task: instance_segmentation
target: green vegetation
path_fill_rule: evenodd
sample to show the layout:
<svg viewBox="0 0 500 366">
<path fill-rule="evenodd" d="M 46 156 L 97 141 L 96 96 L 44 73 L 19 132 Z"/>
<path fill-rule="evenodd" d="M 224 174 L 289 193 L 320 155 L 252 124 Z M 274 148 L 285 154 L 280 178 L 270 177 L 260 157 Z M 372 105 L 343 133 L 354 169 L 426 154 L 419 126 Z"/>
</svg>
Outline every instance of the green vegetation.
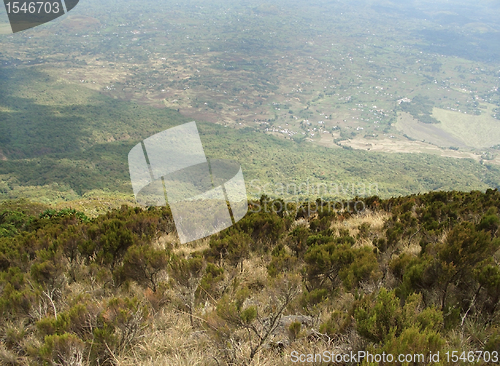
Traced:
<svg viewBox="0 0 500 366">
<path fill-rule="evenodd" d="M 434 102 L 427 97 L 417 96 L 410 102 L 405 102 L 401 103 L 401 110 L 409 113 L 416 119 L 424 123 L 434 124 L 440 121 L 431 116 L 433 111 L 434 106 Z"/>
<path fill-rule="evenodd" d="M 206 121 L 236 128 L 247 128 L 298 143 L 333 146 L 338 133 L 349 139 L 365 135 L 377 141 L 393 135 L 397 141 L 407 141 L 394 126 L 399 100 L 409 98 L 413 103 L 402 103 L 420 120 L 434 124 L 443 117 L 432 114 L 432 107 L 481 118 L 466 126 L 465 133 L 479 130 L 478 136 L 488 135 L 494 110 L 480 107 L 485 102 L 500 108 L 498 88 L 497 28 L 498 8 L 491 2 L 481 2 L 471 9 L 469 4 L 444 2 L 398 2 L 387 6 L 370 1 L 308 2 L 280 0 L 272 6 L 257 2 L 250 4 L 240 1 L 217 0 L 203 6 L 191 1 L 179 3 L 166 12 L 160 4 L 145 8 L 140 0 L 124 0 L 126 4 L 114 2 L 110 5 L 94 0 L 88 0 L 78 13 L 16 36 L 0 38 L 2 72 L 35 70 L 44 74 L 44 80 L 21 86 L 12 83 L 20 98 L 45 99 L 45 106 L 54 104 L 51 93 L 63 93 L 67 105 L 93 91 L 117 100 L 177 110 L 190 120 Z M 82 136 L 90 131 L 102 137 L 101 142 L 113 138 L 117 141 L 126 141 L 126 134 L 101 135 L 103 120 L 96 114 L 98 129 L 92 129 L 92 120 L 77 120 L 90 129 L 76 128 L 68 132 L 68 116 L 55 114 L 48 116 L 64 134 L 58 138 L 72 151 L 75 134 Z M 480 144 L 467 145 L 475 154 L 498 143 L 496 135 Z M 137 116 L 128 105 L 126 116 L 120 116 L 125 122 Z M 20 121 L 9 119 L 9 134 Z M 46 74 L 57 80 L 56 85 L 47 82 Z M 10 76 L 3 75 L 0 79 L 8 83 Z M 69 83 L 75 89 L 64 93 Z M 47 107 L 37 112 L 54 112 Z M 0 106 L 0 112 L 8 111 L 8 107 Z M 57 151 L 45 145 L 42 150 Z"/>
<path fill-rule="evenodd" d="M 367 210 L 356 214 L 352 209 L 336 211 L 325 201 L 289 206 L 287 211 L 263 211 L 263 207 L 280 207 L 266 196 L 250 204 L 251 212 L 234 226 L 209 238 L 182 247 L 178 243 L 169 208 L 132 208 L 124 206 L 92 219 L 74 209 L 55 210 L 25 201 L 3 203 L 0 207 L 0 313 L 4 321 L 0 329 L 0 363 L 5 364 L 61 364 L 104 365 L 161 363 L 170 364 L 180 358 L 190 358 L 204 365 L 261 364 L 291 364 L 290 351 L 304 349 L 329 350 L 333 342 L 341 350 L 368 351 L 373 354 L 426 354 L 459 349 L 466 352 L 478 350 L 493 352 L 500 348 L 500 236 L 500 192 L 488 189 L 486 193 L 438 192 L 383 200 L 375 196 L 363 200 Z M 189 340 L 192 347 L 172 347 L 172 343 Z M 441 358 L 441 365 L 454 364 Z"/>
<path fill-rule="evenodd" d="M 317 1 L 276 1 L 272 4 L 223 0 L 146 5 L 142 0 L 86 0 L 74 14 L 10 38 L 0 23 L 0 322 L 0 365 L 247 365 L 293 365 L 289 352 L 384 353 L 400 354 L 458 351 L 498 351 L 500 347 L 500 184 L 498 119 L 500 104 L 498 57 L 498 7 L 492 2 L 469 3 L 440 1 L 429 2 Z M 180 246 L 170 208 L 134 208 L 126 158 L 131 148 L 149 136 L 196 119 L 207 158 L 235 160 L 242 164 L 251 210 L 239 223 L 209 238 Z M 355 199 L 367 210 L 353 211 L 354 201 L 341 210 L 331 202 Z M 355 150 L 382 142 L 397 147 L 369 151 Z M 447 157 L 421 153 L 432 150 Z M 441 358 L 441 365 L 456 364 Z"/>
<path fill-rule="evenodd" d="M 2 68 L 0 110 L 0 127 L 5 130 L 1 151 L 6 160 L 0 161 L 0 189 L 2 199 L 25 198 L 45 203 L 64 201 L 77 201 L 83 196 L 105 196 L 124 201 L 133 201 L 127 163 L 128 151 L 140 141 L 158 132 L 189 120 L 173 110 L 154 108 L 111 99 L 92 91 L 81 91 L 81 87 L 58 83 L 46 74 L 33 70 L 13 71 Z M 399 155 L 317 147 L 311 144 L 279 139 L 246 129 L 238 130 L 202 122 L 198 125 L 208 158 L 229 158 L 241 162 L 250 197 L 257 197 L 264 194 L 286 198 L 279 189 L 279 185 L 306 184 L 307 179 L 313 188 L 325 183 L 328 187 L 328 197 L 346 197 L 355 195 L 378 194 L 384 197 L 442 189 L 483 190 L 498 185 L 500 170 L 493 165 L 481 165 L 470 160 L 446 158 L 428 155 L 406 154 Z M 302 196 L 319 195 L 311 189 Z M 24 90 L 30 94 L 20 97 Z M 331 189 L 334 183 L 339 189 Z M 360 190 L 364 185 L 366 192 Z"/>
</svg>

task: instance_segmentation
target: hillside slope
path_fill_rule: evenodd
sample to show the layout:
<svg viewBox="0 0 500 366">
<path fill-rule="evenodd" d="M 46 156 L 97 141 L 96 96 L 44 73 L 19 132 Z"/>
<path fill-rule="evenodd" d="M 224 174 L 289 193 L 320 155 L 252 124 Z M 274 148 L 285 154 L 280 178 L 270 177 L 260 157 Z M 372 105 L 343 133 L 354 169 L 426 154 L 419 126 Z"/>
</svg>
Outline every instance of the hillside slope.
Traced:
<svg viewBox="0 0 500 366">
<path fill-rule="evenodd" d="M 131 148 L 140 141 L 158 132 L 189 121 L 175 111 L 144 106 L 112 99 L 94 91 L 51 78 L 36 67 L 22 69 L 0 68 L 0 198 L 29 198 L 45 203 L 79 199 L 86 194 L 113 196 L 125 200 L 132 200 L 132 192 L 128 174 L 127 155 Z M 276 186 L 303 183 L 343 186 L 346 193 L 329 190 L 326 197 L 364 195 L 358 188 L 372 186 L 379 189 L 370 193 L 386 197 L 436 190 L 482 190 L 500 185 L 500 171 L 496 166 L 482 165 L 470 159 L 455 159 L 423 154 L 394 154 L 374 153 L 345 149 L 330 149 L 313 145 L 305 141 L 300 143 L 279 139 L 247 129 L 239 130 L 197 121 L 208 158 L 227 158 L 237 160 L 242 166 L 250 196 L 258 197 L 263 193 L 278 197 Z M 266 183 L 272 184 L 264 191 Z"/>
<path fill-rule="evenodd" d="M 0 326 L 0 365 L 46 364 L 111 365 L 175 365 L 188 363 L 202 365 L 293 365 L 294 350 L 300 354 L 331 352 L 345 354 L 354 353 L 427 355 L 441 353 L 441 365 L 457 364 L 444 352 L 484 352 L 474 357 L 480 365 L 497 364 L 500 345 L 500 239 L 500 192 L 489 190 L 485 193 L 441 192 L 384 200 L 374 197 L 365 200 L 366 210 L 356 213 L 329 209 L 326 203 L 290 207 L 288 212 L 265 211 L 274 204 L 264 199 L 251 203 L 252 212 L 236 225 L 214 236 L 182 246 L 178 241 L 169 208 L 144 209 L 123 207 L 93 219 L 73 210 L 46 210 L 43 206 L 24 201 L 0 204 L 0 315 L 4 321 Z M 356 363 L 367 365 L 365 359 Z"/>
</svg>

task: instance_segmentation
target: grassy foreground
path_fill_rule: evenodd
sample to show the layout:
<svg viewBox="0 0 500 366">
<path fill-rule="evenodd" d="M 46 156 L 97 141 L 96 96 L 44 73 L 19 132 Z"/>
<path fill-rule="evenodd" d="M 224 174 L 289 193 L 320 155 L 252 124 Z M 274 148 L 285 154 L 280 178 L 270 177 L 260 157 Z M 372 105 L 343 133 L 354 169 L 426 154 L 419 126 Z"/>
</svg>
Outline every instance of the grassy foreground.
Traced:
<svg viewBox="0 0 500 366">
<path fill-rule="evenodd" d="M 477 364 L 491 364 L 500 347 L 500 253 L 499 226 L 500 192 L 489 190 L 485 193 L 440 192 L 383 200 L 373 196 L 341 211 L 320 201 L 279 210 L 280 203 L 263 197 L 251 204 L 251 212 L 236 225 L 212 237 L 180 246 L 169 208 L 140 209 L 124 206 L 92 219 L 75 210 L 49 210 L 44 206 L 26 201 L 5 203 L 0 206 L 0 314 L 4 320 L 0 326 L 0 365 L 293 365 L 292 354 L 369 352 L 373 354 L 441 354 L 439 365 L 458 364 L 444 357 L 446 351 L 484 351 Z M 325 365 L 332 364 L 324 359 L 309 364 Z M 354 363 L 368 365 L 365 359 Z"/>
</svg>

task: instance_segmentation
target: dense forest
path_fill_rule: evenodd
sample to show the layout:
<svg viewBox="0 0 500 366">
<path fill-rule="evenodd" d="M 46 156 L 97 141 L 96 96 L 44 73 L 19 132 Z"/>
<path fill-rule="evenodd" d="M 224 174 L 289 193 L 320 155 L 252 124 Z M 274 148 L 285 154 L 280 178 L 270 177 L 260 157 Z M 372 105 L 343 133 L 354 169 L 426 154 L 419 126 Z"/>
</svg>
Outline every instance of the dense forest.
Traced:
<svg viewBox="0 0 500 366">
<path fill-rule="evenodd" d="M 383 200 L 375 196 L 362 200 L 366 210 L 354 210 L 349 206 L 340 211 L 320 200 L 284 207 L 280 201 L 272 201 L 266 196 L 250 204 L 250 213 L 234 226 L 212 237 L 185 245 L 179 245 L 170 208 L 142 208 L 125 206 L 97 217 L 90 217 L 71 209 L 55 210 L 25 201 L 2 203 L 0 211 L 0 365 L 289 365 L 293 351 L 306 354 L 327 351 L 339 353 L 366 351 L 376 354 L 423 354 L 458 351 L 459 362 L 449 361 L 442 356 L 439 364 L 469 364 L 468 352 L 482 351 L 492 357 L 500 348 L 500 250 L 499 227 L 500 191 L 488 190 L 483 192 L 438 192 Z M 488 364 L 483 358 L 476 364 Z"/>
</svg>

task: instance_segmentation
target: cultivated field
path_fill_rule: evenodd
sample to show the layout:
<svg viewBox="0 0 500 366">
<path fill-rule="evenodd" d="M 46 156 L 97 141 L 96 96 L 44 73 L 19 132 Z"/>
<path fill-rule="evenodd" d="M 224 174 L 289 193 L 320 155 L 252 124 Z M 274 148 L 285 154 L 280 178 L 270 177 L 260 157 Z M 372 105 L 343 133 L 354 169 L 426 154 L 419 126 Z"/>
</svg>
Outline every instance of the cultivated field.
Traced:
<svg viewBox="0 0 500 366">
<path fill-rule="evenodd" d="M 441 122 L 440 126 L 442 130 L 455 137 L 467 146 L 479 149 L 485 149 L 500 144 L 500 120 L 493 117 L 494 111 L 497 107 L 491 104 L 483 104 L 482 115 L 471 115 L 455 111 L 446 110 L 437 108 L 434 111 L 433 116 Z"/>
<path fill-rule="evenodd" d="M 247 180 L 258 179 L 261 184 L 281 182 L 300 184 L 309 178 L 318 181 L 379 183 L 382 197 L 436 189 L 482 189 L 499 185 L 498 150 L 483 148 L 483 139 L 491 146 L 497 135 L 492 129 L 497 120 L 463 120 L 454 133 L 456 116 L 439 111 L 459 109 L 468 115 L 492 115 L 500 104 L 496 63 L 490 61 L 490 54 L 459 50 L 439 32 L 441 25 L 453 33 L 454 21 L 444 21 L 433 11 L 426 13 L 433 27 L 431 36 L 421 30 L 431 26 L 419 17 L 403 16 L 405 5 L 393 5 L 402 12 L 396 13 L 369 4 L 284 2 L 271 6 L 219 0 L 203 6 L 182 3 L 167 9 L 144 8 L 142 1 L 125 0 L 111 12 L 100 1 L 88 0 L 68 16 L 14 36 L 0 37 L 0 167 L 2 196 L 9 198 L 27 196 L 44 201 L 72 201 L 89 192 L 107 190 L 111 194 L 131 194 L 126 157 L 133 144 L 168 127 L 192 120 L 198 121 L 207 153 L 213 157 L 226 157 L 241 160 Z M 488 16 L 481 21 L 466 23 L 470 32 L 485 30 Z M 497 52 L 486 41 L 472 37 L 488 51 Z M 440 36 L 442 49 L 432 49 L 435 36 Z M 434 119 L 443 119 L 441 124 L 422 123 Z M 491 107 L 485 111 L 480 107 L 487 102 Z M 463 140 L 471 135 L 472 143 Z M 438 173 L 428 171 L 431 165 Z"/>
</svg>

